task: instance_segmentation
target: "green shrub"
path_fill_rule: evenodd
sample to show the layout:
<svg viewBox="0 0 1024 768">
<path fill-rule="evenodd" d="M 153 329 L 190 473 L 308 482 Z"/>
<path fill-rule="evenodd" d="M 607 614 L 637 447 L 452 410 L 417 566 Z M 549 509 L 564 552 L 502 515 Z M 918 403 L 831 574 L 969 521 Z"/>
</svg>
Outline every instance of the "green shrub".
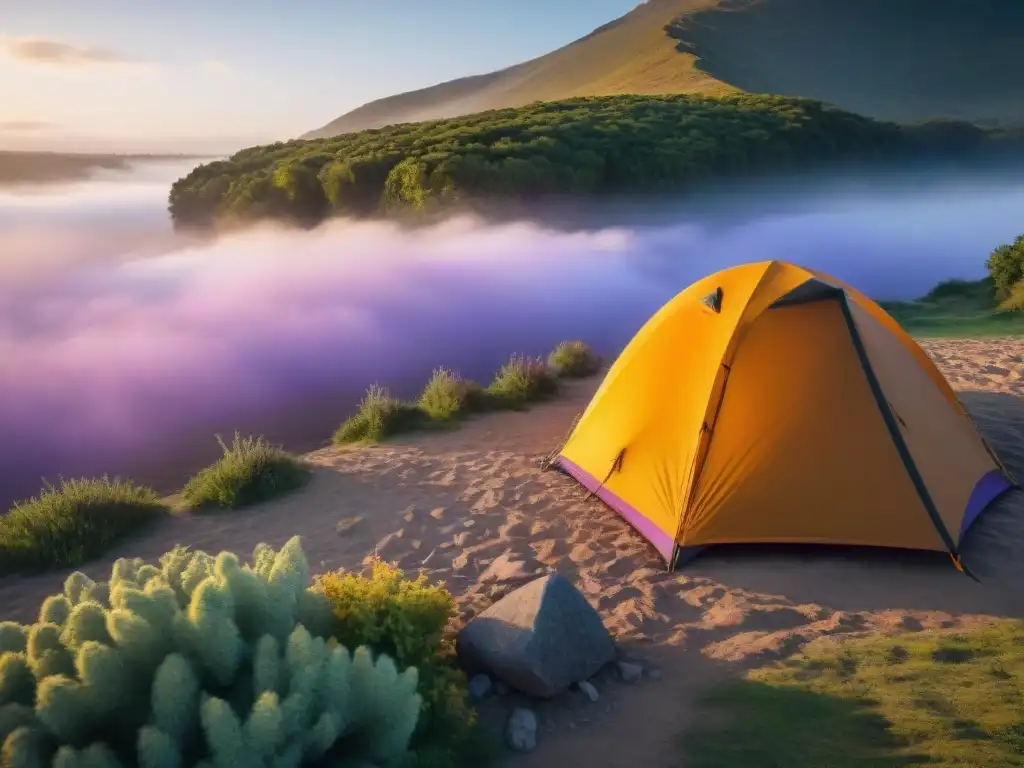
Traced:
<svg viewBox="0 0 1024 768">
<path fill-rule="evenodd" d="M 433 373 L 420 398 L 418 405 L 421 411 L 429 418 L 436 421 L 449 421 L 473 410 L 480 410 L 483 404 L 482 389 L 474 382 L 463 379 L 459 374 L 444 368 L 438 368 Z"/>
<path fill-rule="evenodd" d="M 343 444 L 378 441 L 395 434 L 415 428 L 424 422 L 423 413 L 417 406 L 403 402 L 391 396 L 388 390 L 377 385 L 373 385 L 368 390 L 358 407 L 357 413 L 345 421 L 334 433 L 333 440 L 334 444 Z"/>
<path fill-rule="evenodd" d="M 308 587 L 308 566 L 296 536 L 276 552 L 266 544 L 257 545 L 250 565 L 242 565 L 235 555 L 224 551 L 215 557 L 178 547 L 161 557 L 158 566 L 136 560 L 117 560 L 108 583 L 97 583 L 77 572 L 65 581 L 64 591 L 43 601 L 37 623 L 28 627 L 9 622 L 0 625 L 0 761 L 5 766 L 135 766 L 158 768 L 189 765 L 207 768 L 336 765 L 345 761 L 371 760 L 377 765 L 409 764 L 408 744 L 422 706 L 415 667 L 399 673 L 391 659 L 360 646 L 352 653 L 327 634 L 332 624 L 331 606 L 323 594 Z"/>
<path fill-rule="evenodd" d="M 14 505 L 6 515 L 0 516 L 0 575 L 20 570 L 76 566 L 101 555 L 115 542 L 148 523 L 167 510 L 153 490 L 128 480 L 110 479 L 105 476 L 99 479 L 62 480 L 57 487 L 49 485 L 37 496 Z"/>
<path fill-rule="evenodd" d="M 990 279 L 976 280 L 951 279 L 940 282 L 919 300 L 929 302 L 953 301 L 960 299 L 974 299 L 982 296 L 990 302 L 994 299 L 995 289 Z"/>
<path fill-rule="evenodd" d="M 999 308 L 1005 310 L 1020 311 L 1024 311 L 1024 278 L 1012 286 L 1008 294 L 1000 303 Z"/>
<path fill-rule="evenodd" d="M 197 508 L 236 508 L 260 502 L 298 488 L 308 479 L 309 470 L 301 461 L 261 437 L 244 439 L 236 432 L 232 444 L 228 446 L 217 436 L 223 455 L 217 462 L 201 471 L 190 479 L 181 494 L 190 507 Z"/>
<path fill-rule="evenodd" d="M 574 340 L 576 341 L 564 341 L 558 344 L 548 357 L 548 366 L 559 376 L 573 378 L 581 378 L 590 376 L 598 372 L 601 366 L 601 360 L 584 341 Z"/>
<path fill-rule="evenodd" d="M 419 671 L 419 692 L 423 698 L 423 711 L 412 743 L 423 764 L 438 767 L 459 765 L 468 753 L 479 748 L 475 712 L 469 701 L 465 674 L 455 665 L 453 644 L 445 631 L 456 614 L 452 595 L 442 586 L 431 585 L 423 574 L 413 580 L 406 578 L 402 571 L 377 559 L 372 565 L 370 579 L 340 570 L 318 577 L 317 586 L 332 604 L 335 620 L 332 631 L 343 645 L 365 645 L 394 659 L 399 668 L 414 667 Z"/>
<path fill-rule="evenodd" d="M 510 359 L 497 373 L 486 391 L 499 405 L 510 408 L 524 408 L 528 403 L 549 397 L 557 391 L 557 379 L 545 362 L 539 359 L 533 359 L 514 354 Z"/>
<path fill-rule="evenodd" d="M 1016 238 L 1012 244 L 1005 244 L 996 248 L 987 259 L 986 264 L 989 274 L 995 285 L 999 299 L 1003 300 L 1009 297 L 1015 285 L 1024 279 L 1024 233 Z"/>
</svg>

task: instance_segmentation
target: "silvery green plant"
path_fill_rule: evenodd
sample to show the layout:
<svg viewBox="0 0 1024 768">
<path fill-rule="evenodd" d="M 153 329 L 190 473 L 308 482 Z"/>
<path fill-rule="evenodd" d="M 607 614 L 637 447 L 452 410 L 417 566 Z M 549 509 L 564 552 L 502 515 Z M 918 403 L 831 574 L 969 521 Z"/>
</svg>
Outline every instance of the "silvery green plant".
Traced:
<svg viewBox="0 0 1024 768">
<path fill-rule="evenodd" d="M 64 768 L 106 768 L 136 766 L 143 768 L 292 768 L 297 766 L 390 765 L 404 761 L 421 707 L 415 667 L 399 673 L 393 661 L 362 646 L 351 652 L 327 635 L 333 619 L 328 599 L 309 587 L 309 569 L 297 536 L 277 551 L 264 544 L 257 545 L 249 565 L 227 551 L 215 556 L 178 546 L 160 558 L 158 567 L 135 558 L 116 561 L 109 582 L 95 582 L 78 571 L 68 576 L 62 593 L 45 599 L 35 625 L 0 622 L 0 765 Z"/>
</svg>

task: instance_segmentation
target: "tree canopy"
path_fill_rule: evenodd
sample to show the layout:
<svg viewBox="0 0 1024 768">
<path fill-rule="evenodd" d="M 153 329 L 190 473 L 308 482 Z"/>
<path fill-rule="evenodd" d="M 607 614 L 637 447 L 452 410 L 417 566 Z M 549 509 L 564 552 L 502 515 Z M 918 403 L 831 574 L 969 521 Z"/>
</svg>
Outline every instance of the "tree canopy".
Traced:
<svg viewBox="0 0 1024 768">
<path fill-rule="evenodd" d="M 453 119 L 396 125 L 323 139 L 296 140 L 242 150 L 226 159 L 201 165 L 171 186 L 169 212 L 177 225 L 204 226 L 226 220 L 245 221 L 272 217 L 312 224 L 332 215 L 364 216 L 434 209 L 460 201 L 505 199 L 534 200 L 546 197 L 678 191 L 715 177 L 760 171 L 795 169 L 833 160 L 879 158 L 902 152 L 931 148 L 962 150 L 984 142 L 987 132 L 967 123 L 935 123 L 911 127 L 862 117 L 813 100 L 750 94 L 717 98 L 688 95 L 587 97 L 490 111 Z"/>
</svg>

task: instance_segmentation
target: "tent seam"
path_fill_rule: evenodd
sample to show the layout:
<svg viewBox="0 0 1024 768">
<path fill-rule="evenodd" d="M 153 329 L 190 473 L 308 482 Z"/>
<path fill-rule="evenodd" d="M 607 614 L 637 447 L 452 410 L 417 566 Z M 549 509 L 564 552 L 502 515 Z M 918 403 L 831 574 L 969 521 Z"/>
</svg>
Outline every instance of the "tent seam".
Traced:
<svg viewBox="0 0 1024 768">
<path fill-rule="evenodd" d="M 912 455 L 895 422 L 886 398 L 873 368 L 851 312 L 846 294 L 842 292 L 838 299 L 840 307 L 866 379 L 880 413 L 909 477 L 932 523 L 954 561 L 958 563 L 959 555 L 955 542 L 945 525 L 917 467 Z"/>
<path fill-rule="evenodd" d="M 729 340 L 724 349 L 718 367 L 725 368 L 724 380 L 713 409 L 708 409 L 699 429 L 697 446 L 689 475 L 690 477 L 674 538 L 673 556 L 669 564 L 669 571 L 674 570 L 678 553 L 681 547 L 679 539 L 692 506 L 694 494 L 709 453 L 715 424 L 721 409 L 733 363 L 739 347 L 738 337 L 747 308 L 776 266 L 778 262 L 771 260 L 761 274 L 736 322 Z M 713 414 L 711 424 L 708 423 L 707 416 Z M 706 442 L 701 450 L 705 432 L 707 434 Z M 729 364 L 725 362 L 729 354 Z"/>
</svg>

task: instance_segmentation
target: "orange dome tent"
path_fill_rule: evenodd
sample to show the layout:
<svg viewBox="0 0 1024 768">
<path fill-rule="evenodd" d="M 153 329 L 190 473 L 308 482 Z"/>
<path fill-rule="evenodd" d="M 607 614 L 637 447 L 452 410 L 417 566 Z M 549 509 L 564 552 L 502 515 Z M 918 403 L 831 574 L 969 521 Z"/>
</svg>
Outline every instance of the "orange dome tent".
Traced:
<svg viewBox="0 0 1024 768">
<path fill-rule="evenodd" d="M 883 546 L 948 551 L 960 569 L 959 546 L 969 526 L 992 500 L 1015 484 L 972 423 L 947 382 L 923 350 L 877 304 L 849 286 L 827 275 L 775 260 L 734 267 L 700 279 L 669 302 L 646 323 L 615 361 L 555 462 L 628 520 L 675 567 L 705 546 L 724 543 L 773 542 Z"/>
</svg>

